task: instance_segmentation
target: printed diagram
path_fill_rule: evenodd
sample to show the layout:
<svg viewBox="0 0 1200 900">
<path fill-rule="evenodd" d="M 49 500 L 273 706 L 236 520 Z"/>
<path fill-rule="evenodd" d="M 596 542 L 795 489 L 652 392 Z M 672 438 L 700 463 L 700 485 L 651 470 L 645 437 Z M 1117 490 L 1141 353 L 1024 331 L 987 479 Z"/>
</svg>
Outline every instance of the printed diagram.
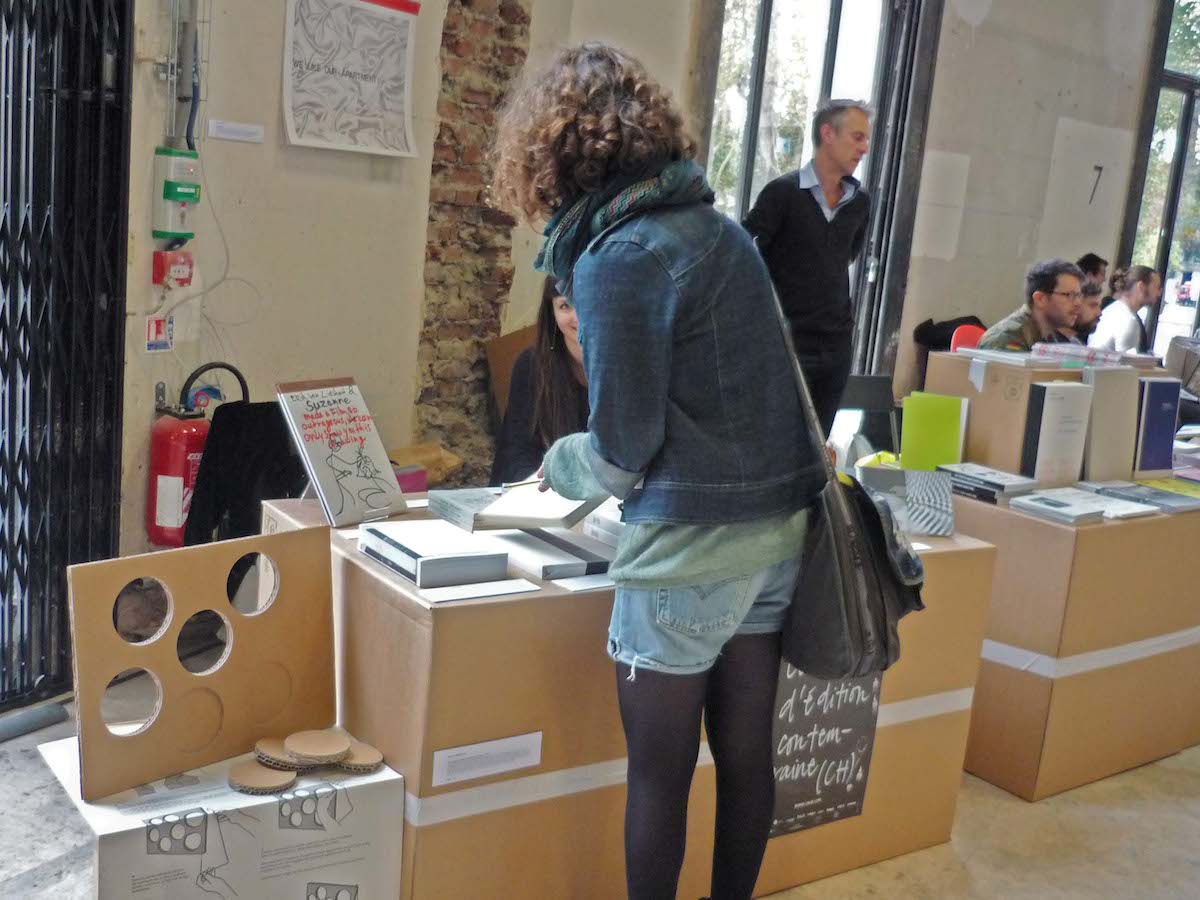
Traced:
<svg viewBox="0 0 1200 900">
<path fill-rule="evenodd" d="M 326 831 L 331 822 L 341 826 L 354 810 L 345 790 L 326 782 L 310 788 L 300 789 L 282 794 L 278 804 L 278 827 L 282 830 L 303 830 Z"/>
<path fill-rule="evenodd" d="M 222 877 L 221 872 L 230 865 L 228 832 L 235 830 L 243 831 L 253 839 L 260 820 L 242 811 L 210 812 L 202 808 L 195 808 L 146 820 L 146 851 L 149 856 L 174 856 L 197 859 L 194 885 L 201 892 L 199 896 L 215 897 L 228 900 L 238 897 L 237 891 Z"/>
<path fill-rule="evenodd" d="M 358 900 L 358 886 L 330 884 L 329 883 L 309 882 L 306 888 L 305 900 Z"/>
<path fill-rule="evenodd" d="M 236 844 L 236 829 L 245 832 L 251 839 L 255 839 L 255 829 L 260 824 L 258 819 L 241 810 L 231 810 L 210 814 L 216 830 L 212 857 L 202 858 L 200 868 L 194 883 L 203 894 L 227 900 L 238 897 L 238 893 L 222 876 L 221 872 L 230 865 L 231 861 L 228 848 L 231 842 L 226 838 L 228 831 Z"/>
<path fill-rule="evenodd" d="M 171 814 L 146 820 L 147 855 L 161 855 L 202 856 L 206 850 L 208 815 L 204 809 L 197 808 L 175 814 Z"/>
<path fill-rule="evenodd" d="M 371 509 L 382 509 L 388 506 L 391 488 L 375 463 L 360 445 L 349 450 L 339 435 L 331 433 L 328 439 L 329 454 L 325 461 L 334 476 L 339 489 L 339 499 L 336 514 L 341 514 L 348 498 L 352 506 L 362 504 Z M 352 458 L 347 460 L 342 453 L 352 453 Z"/>
</svg>

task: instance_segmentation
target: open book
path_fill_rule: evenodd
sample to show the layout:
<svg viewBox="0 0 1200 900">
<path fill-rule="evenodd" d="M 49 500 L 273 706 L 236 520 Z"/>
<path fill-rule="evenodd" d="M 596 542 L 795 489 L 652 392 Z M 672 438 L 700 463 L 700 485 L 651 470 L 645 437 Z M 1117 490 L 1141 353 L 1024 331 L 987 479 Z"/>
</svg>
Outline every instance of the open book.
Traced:
<svg viewBox="0 0 1200 900">
<path fill-rule="evenodd" d="M 602 503 L 604 498 L 585 501 L 570 500 L 552 491 L 539 491 L 537 483 L 529 483 L 502 490 L 491 488 L 472 488 L 429 492 L 429 512 L 468 531 L 491 529 L 571 528 Z"/>
</svg>

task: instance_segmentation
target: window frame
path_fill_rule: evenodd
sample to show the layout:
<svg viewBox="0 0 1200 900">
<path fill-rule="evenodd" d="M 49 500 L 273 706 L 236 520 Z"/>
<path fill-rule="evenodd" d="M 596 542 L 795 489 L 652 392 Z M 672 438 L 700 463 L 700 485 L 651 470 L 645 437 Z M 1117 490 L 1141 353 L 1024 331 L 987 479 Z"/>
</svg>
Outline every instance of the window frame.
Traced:
<svg viewBox="0 0 1200 900">
<path fill-rule="evenodd" d="M 1178 213 L 1181 188 L 1193 119 L 1200 99 L 1200 76 L 1192 76 L 1165 68 L 1176 0 L 1159 0 L 1152 42 L 1149 69 L 1142 105 L 1125 215 L 1117 255 L 1117 266 L 1130 266 L 1135 245 L 1150 157 L 1151 147 L 1160 99 L 1164 90 L 1174 90 L 1183 94 L 1176 141 L 1153 266 L 1165 281 Z M 1148 313 L 1147 330 L 1151 347 L 1155 341 L 1159 316 L 1159 306 Z M 1190 331 L 1194 333 L 1198 323 L 1195 313 Z"/>
</svg>

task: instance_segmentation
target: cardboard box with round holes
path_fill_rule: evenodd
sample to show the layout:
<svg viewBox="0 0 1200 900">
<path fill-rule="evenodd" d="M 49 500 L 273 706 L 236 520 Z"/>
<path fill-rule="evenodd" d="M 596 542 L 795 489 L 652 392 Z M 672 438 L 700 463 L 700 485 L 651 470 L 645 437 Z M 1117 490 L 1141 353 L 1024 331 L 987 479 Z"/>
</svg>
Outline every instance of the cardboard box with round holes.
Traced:
<svg viewBox="0 0 1200 900">
<path fill-rule="evenodd" d="M 264 734 L 285 734 L 332 726 L 335 717 L 329 528 L 318 528 L 235 540 L 69 567 L 68 580 L 83 799 L 90 801 L 160 778 L 250 751 Z M 154 579 L 166 594 L 164 622 L 149 638 L 136 642 L 116 631 L 114 602 L 137 579 Z M 158 692 L 158 702 L 138 727 L 107 723 L 101 709 L 106 688 L 118 674 L 144 670 Z M 225 651 L 199 672 L 192 659 L 180 659 L 179 639 L 185 623 L 204 613 L 222 618 Z"/>
</svg>

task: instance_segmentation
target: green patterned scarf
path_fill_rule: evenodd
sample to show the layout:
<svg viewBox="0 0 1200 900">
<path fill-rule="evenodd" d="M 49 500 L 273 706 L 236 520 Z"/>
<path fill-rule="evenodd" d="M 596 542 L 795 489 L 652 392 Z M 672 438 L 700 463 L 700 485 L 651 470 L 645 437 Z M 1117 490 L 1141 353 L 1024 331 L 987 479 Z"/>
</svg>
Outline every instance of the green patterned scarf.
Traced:
<svg viewBox="0 0 1200 900">
<path fill-rule="evenodd" d="M 632 214 L 659 207 L 682 205 L 699 202 L 712 203 L 715 198 L 699 165 L 689 159 L 668 163 L 657 174 L 635 178 L 622 176 L 611 181 L 603 190 L 584 195 L 570 205 L 564 205 L 548 223 L 544 232 L 546 240 L 535 262 L 535 268 L 558 279 L 561 289 L 566 290 L 562 282 L 568 282 L 576 261 L 593 239 L 612 224 Z"/>
</svg>

